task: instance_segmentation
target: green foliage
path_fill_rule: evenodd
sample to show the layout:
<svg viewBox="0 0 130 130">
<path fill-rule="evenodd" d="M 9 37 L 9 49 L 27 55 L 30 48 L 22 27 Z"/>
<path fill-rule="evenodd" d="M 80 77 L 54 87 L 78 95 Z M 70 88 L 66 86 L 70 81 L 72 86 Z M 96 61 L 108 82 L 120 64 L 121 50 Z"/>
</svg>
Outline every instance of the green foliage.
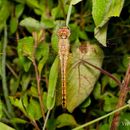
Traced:
<svg viewBox="0 0 130 130">
<path fill-rule="evenodd" d="M 48 110 L 52 109 L 54 107 L 55 103 L 55 92 L 58 75 L 58 66 L 59 60 L 57 56 L 51 68 L 49 78 L 49 86 L 47 98 L 47 106 Z"/>
<path fill-rule="evenodd" d="M 0 129 L 3 130 L 1 129 L 10 130 L 16 130 L 12 128 L 5 124 L 1 122 L 0 123 L 1 128 Z"/>
<path fill-rule="evenodd" d="M 58 128 L 60 128 L 66 126 L 73 126 L 74 127 L 78 125 L 72 115 L 67 114 L 63 114 L 59 116 L 58 117 L 56 120 L 57 129 Z"/>
<path fill-rule="evenodd" d="M 93 17 L 96 27 L 94 33 L 95 31 L 95 37 L 102 45 L 106 46 L 106 39 L 107 31 L 108 21 L 111 17 L 115 16 L 114 17 L 118 16 L 118 18 L 120 14 L 123 7 L 124 1 L 125 0 L 113 0 L 111 1 L 107 0 L 101 1 L 103 0 L 93 0 L 93 8 L 92 13 Z"/>
<path fill-rule="evenodd" d="M 119 86 L 113 79 L 106 75 L 102 74 L 102 68 L 109 72 L 115 77 L 122 82 L 127 68 L 130 61 L 129 27 L 130 21 L 129 14 L 130 16 L 130 2 L 122 0 L 65 0 L 61 0 L 57 1 L 53 0 L 0 0 L 0 78 L 1 86 L 0 97 L 0 129 L 13 130 L 37 129 L 43 127 L 44 119 L 43 114 L 47 115 L 49 111 L 46 127 L 49 130 L 53 130 L 64 129 L 62 130 L 74 129 L 84 123 L 105 115 L 110 112 L 115 110 L 119 95 Z M 69 38 L 70 46 L 70 52 L 67 65 L 67 86 L 66 90 L 67 102 L 67 112 L 65 113 L 61 110 L 62 98 L 60 66 L 58 52 L 58 41 L 57 32 L 59 28 L 66 25 L 70 28 L 71 34 Z M 86 125 L 88 130 L 109 130 L 110 128 L 112 117 L 107 117 L 107 118 L 91 124 L 91 126 Z M 122 111 L 121 118 L 119 126 L 119 130 L 129 130 L 130 126 L 128 123 L 130 119 L 129 111 Z M 8 111 L 8 104 L 5 102 L 7 98 L 11 103 L 10 109 Z M 2 89 L 3 85 L 3 78 L 8 89 Z M 6 64 L 2 63 L 2 58 L 6 58 Z M 2 65 L 5 69 L 5 78 L 3 74 Z M 7 41 L 7 47 L 3 49 L 6 39 Z M 88 62 L 96 66 L 96 67 L 89 65 Z M 7 97 L 4 97 L 4 93 L 6 93 Z M 5 29 L 7 23 L 7 31 Z M 10 113 L 11 108 L 13 111 Z M 99 48 L 98 44 L 101 44 Z"/>
</svg>

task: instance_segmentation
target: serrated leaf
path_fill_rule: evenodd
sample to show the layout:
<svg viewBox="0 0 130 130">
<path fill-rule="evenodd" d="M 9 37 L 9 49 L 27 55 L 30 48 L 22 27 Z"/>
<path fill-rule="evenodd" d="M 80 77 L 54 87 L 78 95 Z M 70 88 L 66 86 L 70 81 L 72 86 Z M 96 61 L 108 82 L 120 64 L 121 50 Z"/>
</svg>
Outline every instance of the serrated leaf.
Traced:
<svg viewBox="0 0 130 130">
<path fill-rule="evenodd" d="M 19 57 L 24 57 L 24 56 L 28 58 L 28 59 L 32 61 L 33 57 L 34 45 L 33 38 L 31 37 L 24 37 L 24 38 L 19 40 L 18 43 L 18 53 Z"/>
<path fill-rule="evenodd" d="M 74 5 L 82 1 L 83 0 L 71 0 L 71 5 Z"/>
<path fill-rule="evenodd" d="M 55 92 L 56 86 L 58 75 L 58 68 L 59 60 L 57 56 L 51 68 L 49 76 L 49 85 L 47 99 L 47 106 L 48 110 L 52 109 L 54 107 L 55 101 Z"/>
<path fill-rule="evenodd" d="M 124 3 L 124 0 L 103 0 L 105 1 L 99 0 L 94 0 L 92 1 L 93 3 L 92 10 L 92 14 L 96 27 L 94 33 L 95 31 L 95 37 L 102 45 L 106 46 L 106 41 L 107 29 L 108 23 L 107 23 L 111 17 L 115 16 L 119 17 L 120 14 Z"/>
<path fill-rule="evenodd" d="M 17 99 L 17 98 L 10 97 L 11 104 L 18 108 L 26 115 L 27 115 L 26 110 L 25 110 L 21 99 Z"/>
<path fill-rule="evenodd" d="M 1 122 L 0 123 L 0 129 L 3 130 L 15 130 L 15 129 Z"/>
<path fill-rule="evenodd" d="M 69 114 L 63 114 L 59 116 L 58 116 L 56 120 L 56 124 L 57 128 L 60 128 L 65 126 L 69 126 L 73 127 L 77 126 L 77 124 L 73 116 Z"/>
</svg>

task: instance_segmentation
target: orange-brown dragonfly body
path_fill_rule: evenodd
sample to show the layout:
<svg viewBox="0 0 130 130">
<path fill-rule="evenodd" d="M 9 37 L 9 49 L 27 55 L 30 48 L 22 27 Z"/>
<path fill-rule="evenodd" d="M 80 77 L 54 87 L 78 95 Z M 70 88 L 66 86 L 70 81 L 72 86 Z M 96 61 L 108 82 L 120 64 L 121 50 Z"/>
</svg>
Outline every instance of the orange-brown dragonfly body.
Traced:
<svg viewBox="0 0 130 130">
<path fill-rule="evenodd" d="M 66 101 L 66 76 L 67 62 L 69 54 L 69 47 L 70 49 L 69 41 L 68 39 L 70 35 L 70 30 L 66 27 L 62 27 L 64 28 L 60 28 L 58 31 L 58 35 L 59 39 L 58 45 L 59 51 L 58 51 L 60 62 L 61 69 L 61 73 L 62 89 L 62 107 L 65 108 L 66 108 L 66 104 L 67 106 Z"/>
</svg>

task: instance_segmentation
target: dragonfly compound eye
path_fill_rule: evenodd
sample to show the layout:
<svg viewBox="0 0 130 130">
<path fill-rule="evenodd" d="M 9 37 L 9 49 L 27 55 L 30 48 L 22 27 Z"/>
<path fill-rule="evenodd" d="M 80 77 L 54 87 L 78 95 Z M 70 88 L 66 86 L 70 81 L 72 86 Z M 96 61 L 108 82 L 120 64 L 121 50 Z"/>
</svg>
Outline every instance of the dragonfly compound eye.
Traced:
<svg viewBox="0 0 130 130">
<path fill-rule="evenodd" d="M 67 27 L 63 27 L 59 29 L 57 35 L 58 33 L 58 37 L 62 39 L 67 39 L 70 35 L 70 31 Z"/>
</svg>

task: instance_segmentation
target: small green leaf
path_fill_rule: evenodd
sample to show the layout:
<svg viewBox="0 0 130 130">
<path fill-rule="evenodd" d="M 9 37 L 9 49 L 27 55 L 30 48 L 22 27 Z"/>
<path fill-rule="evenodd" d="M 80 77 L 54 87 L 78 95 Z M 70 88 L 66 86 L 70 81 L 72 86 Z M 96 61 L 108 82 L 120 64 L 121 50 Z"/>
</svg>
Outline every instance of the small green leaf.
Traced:
<svg viewBox="0 0 130 130">
<path fill-rule="evenodd" d="M 39 8 L 40 6 L 38 0 L 33 0 L 29 1 L 31 0 L 26 0 L 27 5 L 30 7 L 35 8 Z"/>
<path fill-rule="evenodd" d="M 59 60 L 57 56 L 51 68 L 49 76 L 49 85 L 47 99 L 47 107 L 49 110 L 53 108 L 54 107 L 55 97 L 55 92 L 56 86 L 58 75 L 58 66 Z"/>
<path fill-rule="evenodd" d="M 12 34 L 16 32 L 18 25 L 18 19 L 16 17 L 12 17 L 10 21 L 10 33 Z"/>
<path fill-rule="evenodd" d="M 74 127 L 78 126 L 73 116 L 69 114 L 63 114 L 59 116 L 58 117 L 56 120 L 56 124 L 57 128 L 60 128 L 65 126 L 69 126 Z"/>
<path fill-rule="evenodd" d="M 123 61 L 123 65 L 126 69 L 127 68 L 129 63 L 130 63 L 130 54 L 128 55 L 127 53 L 125 56 L 124 54 Z"/>
<path fill-rule="evenodd" d="M 105 95 L 104 99 L 105 101 L 103 108 L 105 112 L 109 112 L 115 109 L 118 99 L 118 98 L 112 95 Z"/>
<path fill-rule="evenodd" d="M 24 4 L 18 4 L 17 6 L 16 4 L 15 13 L 16 17 L 19 18 L 23 12 L 24 10 Z"/>
<path fill-rule="evenodd" d="M 0 9 L 0 31 L 3 29 L 5 21 L 7 20 L 11 12 L 11 5 L 9 1 L 5 0 L 3 1 L 2 2 L 2 7 Z"/>
<path fill-rule="evenodd" d="M 1 122 L 0 123 L 0 129 L 3 130 L 15 130 L 15 129 Z"/>
<path fill-rule="evenodd" d="M 74 5 L 82 1 L 83 0 L 71 0 L 71 5 Z"/>
<path fill-rule="evenodd" d="M 2 118 L 3 112 L 3 106 L 2 108 L 3 105 L 1 99 L 0 100 L 0 120 Z"/>
<path fill-rule="evenodd" d="M 11 118 L 11 120 L 10 118 L 11 122 L 19 124 L 26 124 L 28 121 L 25 120 L 20 118 Z"/>
<path fill-rule="evenodd" d="M 42 24 L 37 20 L 31 17 L 28 17 L 24 19 L 20 22 L 20 25 L 26 27 L 29 32 L 39 31 L 40 30 L 44 27 L 43 24 Z"/>
<path fill-rule="evenodd" d="M 36 58 L 38 58 L 40 60 L 38 64 L 38 69 L 40 75 L 45 64 L 46 63 L 49 56 L 49 45 L 46 43 L 41 43 L 40 46 L 39 45 L 36 51 Z"/>
<path fill-rule="evenodd" d="M 10 87 L 11 95 L 15 95 L 17 90 L 19 86 L 19 82 L 20 78 L 19 76 L 17 79 L 12 77 L 10 80 Z"/>
<path fill-rule="evenodd" d="M 81 104 L 80 108 L 83 109 L 88 107 L 91 103 L 91 99 L 89 97 Z"/>
<path fill-rule="evenodd" d="M 34 99 L 30 99 L 30 103 L 28 104 L 27 111 L 29 117 L 33 120 L 37 120 L 41 118 L 42 117 L 40 105 L 38 101 Z"/>
<path fill-rule="evenodd" d="M 94 89 L 93 94 L 95 99 L 100 99 L 101 95 L 101 84 L 99 83 L 97 83 Z"/>
<path fill-rule="evenodd" d="M 114 88 L 118 86 L 118 85 L 113 79 L 109 78 L 109 83 L 110 87 Z M 115 73 L 113 74 L 111 74 L 119 80 L 121 79 L 121 76 Z"/>
<path fill-rule="evenodd" d="M 25 110 L 21 99 L 17 99 L 17 98 L 10 97 L 11 104 L 18 108 L 26 115 L 27 115 L 26 110 Z"/>
<path fill-rule="evenodd" d="M 28 90 L 27 89 L 27 88 L 29 84 L 31 79 L 30 75 L 24 74 L 22 76 L 21 82 L 20 82 L 22 87 L 22 91 Z"/>
<path fill-rule="evenodd" d="M 110 130 L 109 125 L 110 124 L 104 124 L 99 126 L 99 130 Z"/>
<path fill-rule="evenodd" d="M 25 56 L 30 60 L 32 61 L 33 59 L 33 57 L 34 45 L 33 38 L 31 37 L 24 37 L 24 38 L 19 40 L 18 43 L 18 51 L 19 57 L 24 57 Z"/>
<path fill-rule="evenodd" d="M 53 48 L 55 52 L 58 52 L 58 38 L 56 34 L 57 33 L 53 33 L 51 39 L 52 48 Z"/>
</svg>

